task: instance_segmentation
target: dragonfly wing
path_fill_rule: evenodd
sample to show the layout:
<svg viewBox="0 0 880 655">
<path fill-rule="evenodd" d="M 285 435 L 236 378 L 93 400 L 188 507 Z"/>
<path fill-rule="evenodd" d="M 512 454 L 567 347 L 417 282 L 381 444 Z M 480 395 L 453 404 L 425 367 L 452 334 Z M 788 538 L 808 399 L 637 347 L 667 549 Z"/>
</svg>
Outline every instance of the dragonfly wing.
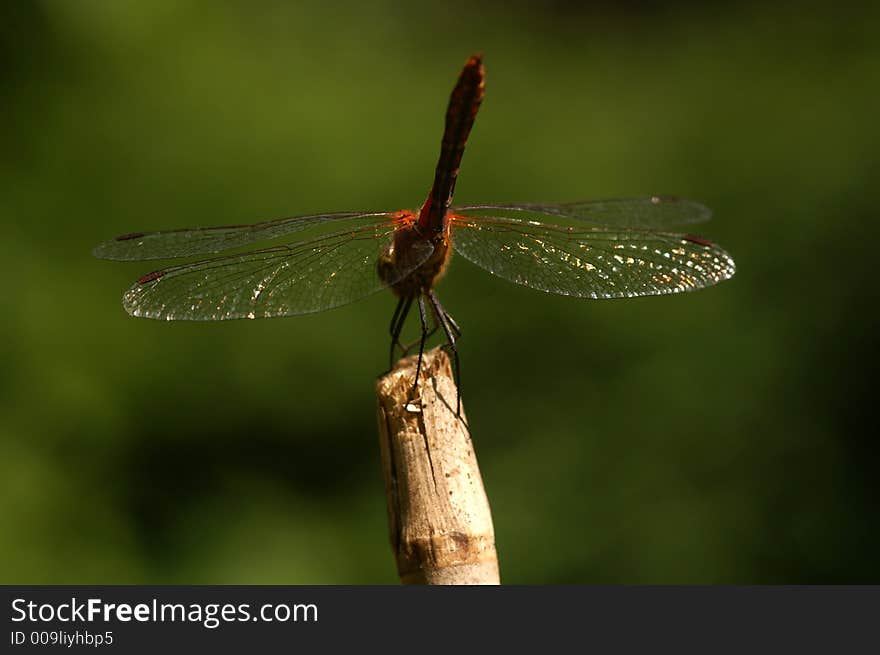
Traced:
<svg viewBox="0 0 880 655">
<path fill-rule="evenodd" d="M 164 320 L 221 320 L 245 318 L 264 318 L 305 314 L 337 307 L 369 295 L 403 278 L 430 256 L 434 248 L 428 241 L 416 243 L 408 268 L 396 269 L 396 277 L 382 282 L 376 271 L 377 259 L 400 224 L 390 221 L 335 233 L 307 241 L 234 255 L 228 255 L 156 271 L 143 277 L 126 292 L 123 298 L 123 306 L 133 316 Z"/>
<path fill-rule="evenodd" d="M 453 212 L 467 211 L 500 210 L 570 219 L 586 222 L 596 226 L 604 226 L 634 228 L 659 229 L 705 221 L 711 217 L 711 210 L 697 202 L 672 196 L 651 196 L 649 197 L 568 202 L 558 203 L 503 203 L 470 205 L 451 208 Z"/>
<path fill-rule="evenodd" d="M 390 216 L 389 212 L 339 212 L 282 218 L 249 225 L 240 225 L 182 229 L 126 234 L 99 244 L 93 251 L 94 256 L 100 259 L 124 261 L 164 259 L 217 253 L 256 242 L 283 236 L 318 225 L 330 222 Z"/>
<path fill-rule="evenodd" d="M 465 258 L 495 275 L 515 283 L 555 294 L 588 298 L 612 298 L 677 293 L 710 286 L 733 276 L 736 267 L 730 256 L 718 246 L 698 237 L 641 230 L 613 231 L 601 228 L 579 229 L 501 218 L 477 218 L 453 216 L 453 248 Z"/>
</svg>

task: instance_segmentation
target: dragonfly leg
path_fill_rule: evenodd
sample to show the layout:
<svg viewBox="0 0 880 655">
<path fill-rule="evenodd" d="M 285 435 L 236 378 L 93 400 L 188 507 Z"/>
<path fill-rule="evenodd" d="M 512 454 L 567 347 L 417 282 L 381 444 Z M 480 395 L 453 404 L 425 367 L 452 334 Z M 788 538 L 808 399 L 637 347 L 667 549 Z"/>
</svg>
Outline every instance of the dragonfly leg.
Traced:
<svg viewBox="0 0 880 655">
<path fill-rule="evenodd" d="M 458 325 L 445 310 L 436 295 L 430 290 L 427 295 L 432 305 L 432 309 L 446 336 L 447 344 L 453 355 L 454 375 L 457 389 L 456 412 L 456 416 L 460 417 L 461 403 L 461 389 L 459 356 L 456 344 L 456 340 L 461 336 L 461 331 Z"/>
<path fill-rule="evenodd" d="M 401 333 L 412 302 L 413 298 L 401 298 L 394 313 L 390 329 L 390 333 L 392 337 L 390 355 L 389 371 L 393 367 L 395 355 L 395 346 L 399 347 L 401 351 L 400 357 L 404 357 L 411 351 L 413 347 L 420 343 L 421 338 L 418 338 L 413 341 L 406 344 L 402 344 L 399 339 Z M 432 312 L 431 317 L 433 324 L 426 337 L 428 339 L 435 334 L 440 327 Z"/>
<path fill-rule="evenodd" d="M 441 307 L 444 316 L 447 321 L 455 334 L 456 338 L 460 338 L 462 334 L 461 328 L 449 313 L 444 310 L 446 309 Z M 439 300 L 438 303 L 439 306 Z"/>
<path fill-rule="evenodd" d="M 421 341 L 421 337 L 405 345 L 401 344 L 400 346 L 402 351 L 402 356 L 406 356 L 413 347 L 417 345 Z M 432 312 L 431 318 L 433 325 L 430 329 L 426 337 L 426 340 L 431 338 L 436 332 L 439 328 L 439 325 L 434 317 Z"/>
<path fill-rule="evenodd" d="M 410 296 L 406 298 L 402 296 L 398 303 L 393 316 L 390 327 L 391 341 L 389 363 L 389 371 L 394 367 L 395 346 L 400 345 L 399 338 L 404 324 L 414 298 Z"/>
<path fill-rule="evenodd" d="M 427 316 L 423 295 L 418 295 L 419 312 L 422 332 L 420 340 L 419 350 L 415 378 L 411 395 L 415 400 L 423 357 L 425 343 L 429 333 L 428 327 Z"/>
<path fill-rule="evenodd" d="M 400 297 L 397 304 L 392 317 L 389 329 L 390 334 L 393 337 L 397 328 L 398 319 L 405 302 L 408 299 L 404 297 Z"/>
</svg>

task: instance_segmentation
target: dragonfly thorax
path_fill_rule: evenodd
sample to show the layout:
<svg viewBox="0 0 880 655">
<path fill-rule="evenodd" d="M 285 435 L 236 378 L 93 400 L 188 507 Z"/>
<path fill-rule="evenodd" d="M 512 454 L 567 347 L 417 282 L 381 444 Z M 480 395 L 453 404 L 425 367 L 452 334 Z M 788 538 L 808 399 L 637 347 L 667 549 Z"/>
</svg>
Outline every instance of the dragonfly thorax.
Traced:
<svg viewBox="0 0 880 655">
<path fill-rule="evenodd" d="M 416 225 L 400 228 L 395 234 L 392 241 L 379 256 L 376 269 L 381 280 L 387 283 L 395 294 L 402 297 L 414 297 L 431 290 L 444 274 L 451 255 L 448 236 L 445 232 L 427 237 L 422 234 Z M 429 250 L 431 254 L 424 260 L 424 253 Z"/>
</svg>

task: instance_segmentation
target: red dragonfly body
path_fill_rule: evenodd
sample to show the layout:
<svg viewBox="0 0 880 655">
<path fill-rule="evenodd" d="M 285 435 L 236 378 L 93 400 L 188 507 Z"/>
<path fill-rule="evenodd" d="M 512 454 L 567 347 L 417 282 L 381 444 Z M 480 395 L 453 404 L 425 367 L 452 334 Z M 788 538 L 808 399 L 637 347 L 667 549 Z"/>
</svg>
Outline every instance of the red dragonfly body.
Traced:
<svg viewBox="0 0 880 655">
<path fill-rule="evenodd" d="M 399 297 L 390 328 L 392 360 L 411 303 L 418 303 L 422 328 L 420 355 L 429 332 L 426 299 L 436 328 L 442 328 L 459 370 L 455 343 L 460 334 L 458 326 L 440 304 L 433 289 L 446 270 L 452 250 L 498 277 L 546 292 L 585 298 L 611 298 L 676 293 L 707 287 L 734 275 L 735 263 L 723 249 L 702 237 L 667 231 L 669 227 L 709 219 L 710 211 L 698 203 L 668 196 L 560 203 L 496 203 L 451 207 L 452 198 L 465 145 L 484 95 L 484 69 L 480 55 L 469 58 L 451 95 L 434 182 L 420 211 L 348 212 L 298 216 L 250 224 L 127 234 L 96 246 L 94 254 L 101 259 L 141 260 L 210 255 L 216 256 L 155 271 L 139 278 L 123 297 L 123 307 L 134 316 L 164 320 L 218 320 L 298 315 L 334 308 L 388 287 Z M 269 239 L 281 239 L 297 232 L 314 232 L 311 237 L 249 251 L 217 254 Z"/>
<path fill-rule="evenodd" d="M 400 212 L 401 221 L 412 221 L 411 225 L 400 230 L 396 233 L 392 244 L 379 259 L 379 276 L 390 283 L 393 290 L 402 297 L 413 296 L 429 292 L 444 273 L 451 252 L 449 210 L 466 142 L 483 98 L 485 72 L 480 56 L 473 56 L 466 63 L 452 94 L 446 116 L 445 128 L 441 144 L 441 150 L 432 187 L 416 219 L 408 212 Z M 409 275 L 399 282 L 392 284 L 396 258 L 410 251 L 412 242 L 430 238 L 434 249 L 430 257 Z"/>
</svg>

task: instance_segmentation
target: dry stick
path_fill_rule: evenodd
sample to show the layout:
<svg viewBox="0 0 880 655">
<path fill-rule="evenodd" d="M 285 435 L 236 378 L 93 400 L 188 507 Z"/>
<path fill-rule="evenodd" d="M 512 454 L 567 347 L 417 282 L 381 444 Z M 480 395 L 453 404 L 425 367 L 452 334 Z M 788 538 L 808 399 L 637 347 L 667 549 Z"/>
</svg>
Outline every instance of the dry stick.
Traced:
<svg viewBox="0 0 880 655">
<path fill-rule="evenodd" d="M 443 349 L 437 348 L 424 354 L 418 390 L 420 398 L 409 402 L 416 366 L 416 355 L 400 360 L 393 370 L 377 381 L 378 421 L 381 454 L 386 493 L 390 536 L 402 584 L 500 584 L 491 514 L 463 411 L 459 419 L 455 414 L 457 393 L 449 358 Z"/>
</svg>

